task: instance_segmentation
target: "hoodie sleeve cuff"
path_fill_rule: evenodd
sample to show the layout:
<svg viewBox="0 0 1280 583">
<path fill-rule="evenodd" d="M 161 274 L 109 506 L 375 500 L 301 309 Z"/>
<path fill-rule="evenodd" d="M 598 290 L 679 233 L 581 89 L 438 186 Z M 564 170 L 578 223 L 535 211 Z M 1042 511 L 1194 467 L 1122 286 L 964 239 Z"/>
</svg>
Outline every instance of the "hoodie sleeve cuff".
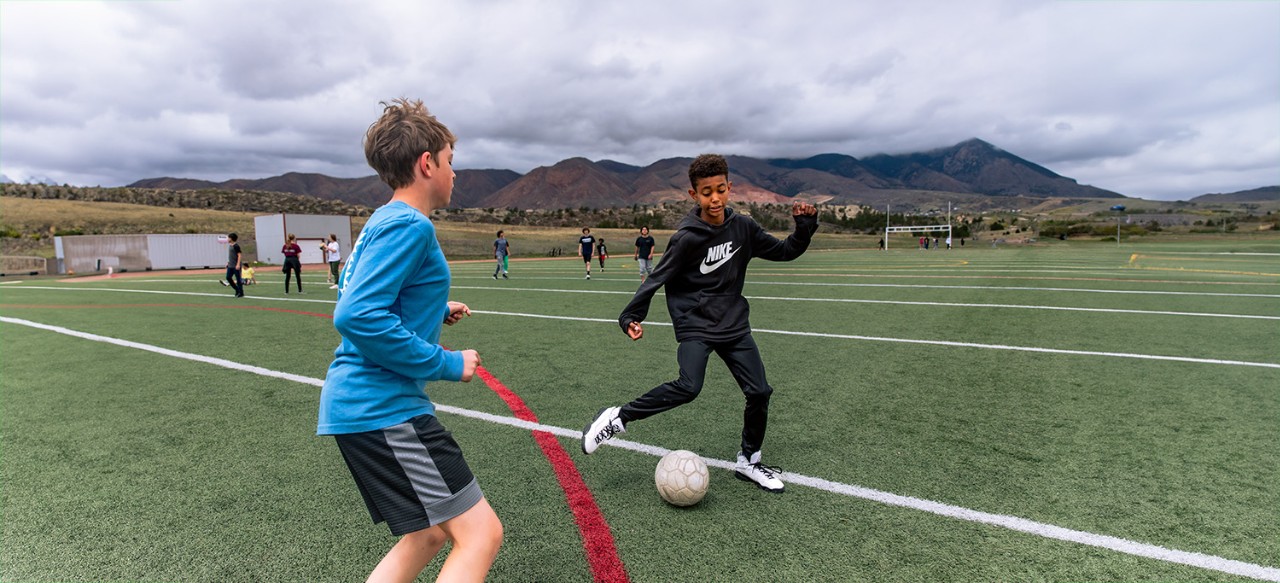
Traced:
<svg viewBox="0 0 1280 583">
<path fill-rule="evenodd" d="M 451 381 L 461 381 L 464 367 L 464 360 L 461 352 L 451 351 L 446 351 L 444 358 L 445 374 L 444 378 Z"/>
</svg>

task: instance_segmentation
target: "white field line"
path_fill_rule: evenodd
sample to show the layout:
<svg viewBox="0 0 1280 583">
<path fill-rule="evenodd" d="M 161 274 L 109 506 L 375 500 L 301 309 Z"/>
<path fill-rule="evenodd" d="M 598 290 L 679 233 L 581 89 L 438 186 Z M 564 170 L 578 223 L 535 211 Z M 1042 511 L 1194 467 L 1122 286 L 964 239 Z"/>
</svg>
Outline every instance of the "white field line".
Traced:
<svg viewBox="0 0 1280 583">
<path fill-rule="evenodd" d="M 765 281 L 756 279 L 747 283 L 747 287 L 766 285 L 818 287 L 855 287 L 878 288 L 920 289 L 934 292 L 951 289 L 1002 291 L 1066 292 L 1136 295 L 1161 295 L 1211 297 L 1235 297 L 1280 299 L 1280 294 L 1169 291 L 1155 290 L 1132 290 L 1015 286 L 982 286 L 960 285 L 908 284 L 822 282 L 799 282 Z M 523 277 L 518 279 L 522 281 L 564 281 L 581 279 L 574 277 Z M 638 285 L 638 279 L 607 278 L 593 275 L 593 280 L 608 282 L 623 281 Z M 462 279 L 491 279 L 488 277 L 454 277 L 455 281 Z M 1240 285 L 1273 285 L 1266 283 L 1248 283 Z M 1125 283 L 1145 283 L 1140 281 L 1126 281 Z"/>
<path fill-rule="evenodd" d="M 1165 252 L 1158 251 L 1154 252 L 1146 252 L 1145 255 L 1169 255 L 1173 256 L 1184 255 L 1220 255 L 1267 256 L 1280 256 L 1280 253 L 1252 252 L 1185 252 L 1169 251 Z"/>
<path fill-rule="evenodd" d="M 1004 304 L 930 302 L 834 298 L 811 298 L 764 296 L 744 296 L 749 300 L 876 304 L 909 305 L 931 307 L 949 307 L 1062 311 L 1143 315 L 1197 317 L 1242 319 L 1280 320 L 1280 316 L 1146 310 L 1069 307 Z M 602 290 L 588 290 L 454 285 L 452 289 L 492 291 L 511 291 L 568 294 L 633 295 L 632 291 Z M 231 297 L 226 293 L 200 292 L 188 292 L 110 288 L 30 286 L 23 286 L 22 289 L 69 291 L 101 291 L 127 293 L 169 294 L 208 297 Z M 286 297 L 252 296 L 256 300 L 323 303 L 334 304 L 337 300 Z"/>
<path fill-rule="evenodd" d="M 982 267 L 960 266 L 923 266 L 905 265 L 898 267 L 882 267 L 843 263 L 818 263 L 808 262 L 805 267 L 790 267 L 785 274 L 804 275 L 815 273 L 836 277 L 925 278 L 933 279 L 939 277 L 931 274 L 948 274 L 947 279 L 991 279 L 990 274 L 995 274 L 1000 280 L 1025 274 L 1065 274 L 1077 279 L 1087 280 L 1101 278 L 1128 277 L 1117 281 L 1144 283 L 1152 280 L 1133 277 L 1141 268 L 1109 268 L 1093 266 L 1058 266 L 1051 269 L 1044 268 L 1026 269 L 1024 264 L 1000 264 L 984 263 Z M 1280 285 L 1280 282 L 1204 280 L 1183 280 L 1175 283 L 1194 285 L 1252 285 L 1271 286 Z M 522 266 L 514 275 L 518 277 L 528 273 L 564 273 L 564 266 Z M 767 271 L 770 267 L 763 267 L 752 272 L 760 276 L 776 276 L 784 274 L 778 271 Z M 455 273 L 466 273 L 468 278 L 483 279 L 472 270 L 460 266 L 455 269 Z M 638 276 L 630 274 L 635 268 L 628 267 L 606 273 L 627 273 L 626 279 L 635 279 L 638 283 Z M 1231 275 L 1256 277 L 1260 274 L 1249 274 L 1224 272 L 1220 275 Z M 837 269 L 844 273 L 828 273 Z M 598 275 L 598 271 L 593 271 L 593 277 Z"/>
<path fill-rule="evenodd" d="M 807 302 L 850 303 L 904 305 L 935 307 L 954 307 L 1064 311 L 1150 315 L 1207 317 L 1274 320 L 1280 320 L 1280 316 L 1167 311 L 1047 306 L 1005 304 L 932 302 L 835 298 L 814 298 L 763 296 L 743 296 L 750 300 L 792 301 Z M 490 290 L 532 292 L 602 294 L 631 296 L 635 292 L 625 291 L 597 290 L 576 290 L 481 286 L 464 286 L 454 285 L 451 289 Z"/>
<path fill-rule="evenodd" d="M 1280 294 L 1264 294 L 1209 292 L 1194 292 L 1151 290 L 1124 290 L 1073 288 L 1010 286 L 966 286 L 944 285 L 892 284 L 851 283 L 822 283 L 754 281 L 749 285 L 765 285 L 835 287 L 897 288 L 939 290 L 954 289 L 1004 291 L 1040 291 L 1140 295 L 1163 295 L 1186 296 L 1280 298 Z"/>
<path fill-rule="evenodd" d="M 1095 356 L 1192 363 L 1260 367 L 1280 369 L 1280 363 L 1273 363 L 1129 353 L 1061 349 L 935 340 L 929 340 L 827 333 L 752 328 L 753 333 L 759 333 L 881 342 L 987 349 L 1082 356 Z M 609 319 L 481 310 L 473 310 L 474 314 L 572 321 L 607 323 L 617 325 L 616 320 Z M 82 288 L 38 287 L 32 286 L 23 289 L 43 289 L 63 291 L 108 291 L 128 293 L 168 294 L 175 295 L 229 297 L 225 294 L 98 288 Z M 257 299 L 275 301 L 304 302 L 334 304 L 334 300 L 275 298 L 266 297 Z M 609 292 L 601 290 L 562 290 L 566 293 L 630 293 L 626 292 Z M 651 326 L 672 326 L 670 322 L 650 321 L 644 324 Z"/>
<path fill-rule="evenodd" d="M 221 278 L 213 279 L 198 278 L 190 276 L 175 276 L 171 278 L 145 279 L 132 277 L 128 278 L 122 278 L 118 281 L 130 283 L 174 283 L 203 285 L 207 286 L 225 280 Z M 255 285 L 268 285 L 267 282 L 274 286 L 283 286 L 283 276 L 277 278 L 257 276 L 258 283 L 245 286 L 247 290 L 254 289 Z M 330 284 L 326 282 L 321 282 L 316 278 L 304 280 L 304 284 L 327 288 Z M 87 282 L 75 282 L 76 286 Z M 101 282 L 105 280 L 97 280 Z"/>
<path fill-rule="evenodd" d="M 1042 537 L 1110 550 L 1121 553 L 1257 579 L 1280 582 L 1280 568 L 1249 563 L 1201 553 L 1183 551 L 1111 536 L 1070 529 L 1017 517 L 980 511 L 935 501 L 890 493 L 860 486 L 787 472 L 787 482 L 832 493 L 930 513 L 966 521 L 982 523 Z M 0 322 L 40 329 L 88 340 L 96 341 L 274 378 L 289 380 L 312 386 L 324 386 L 322 380 L 206 356 L 8 317 L 0 317 Z M 576 441 L 582 438 L 580 431 L 521 420 L 516 418 L 439 404 L 437 410 L 471 418 L 531 431 L 541 431 Z M 614 439 L 604 444 L 611 446 L 660 457 L 671 451 L 665 448 L 630 441 Z M 704 458 L 707 465 L 732 471 L 735 465 L 733 461 Z"/>
<path fill-rule="evenodd" d="M 762 281 L 757 279 L 748 283 L 748 287 L 764 285 L 816 287 L 831 287 L 919 289 L 935 292 L 951 289 L 997 291 L 1063 292 L 1133 295 L 1162 295 L 1204 297 L 1231 297 L 1280 299 L 1280 294 L 1169 291 L 1155 290 L 1132 290 L 1015 286 L 987 286 L 867 283 Z M 516 279 L 524 281 L 578 281 L 578 277 L 525 277 Z M 639 284 L 635 278 L 610 278 L 597 275 L 594 280 L 612 283 L 618 281 Z M 608 293 L 598 290 L 555 290 L 570 293 Z M 487 280 L 489 276 L 454 276 L 454 280 L 470 279 Z M 172 283 L 180 280 L 129 280 L 130 283 L 137 282 Z M 41 289 L 78 289 L 69 287 L 29 286 L 22 288 Z M 118 289 L 85 287 L 79 289 L 110 291 L 139 291 Z M 465 289 L 492 289 L 484 286 L 473 286 Z M 25 283 L 20 280 L 4 283 L 9 284 Z M 213 280 L 195 280 L 206 284 Z M 209 293 L 204 295 L 216 296 L 221 294 Z M 248 286 L 246 291 L 252 291 L 253 286 Z M 1139 280 L 1127 283 L 1144 283 Z M 628 294 L 633 292 L 611 292 Z M 452 286 L 459 289 L 464 286 Z"/>
<path fill-rule="evenodd" d="M 63 291 L 84 292 L 107 292 L 170 295 L 205 297 L 222 297 L 232 299 L 232 294 L 229 290 L 220 293 L 208 292 L 189 292 L 158 290 L 148 290 L 113 288 L 80 287 L 28 286 L 24 286 L 20 289 Z M 327 299 L 296 297 L 284 297 L 250 296 L 252 300 L 271 301 L 300 302 L 332 304 L 336 303 L 336 299 Z M 252 285 L 245 291 L 252 292 Z M 315 295 L 319 295 L 318 291 Z"/>
<path fill-rule="evenodd" d="M 961 342 L 936 340 L 926 340 L 856 335 L 793 331 L 752 328 L 752 333 L 778 334 L 798 336 L 884 342 L 1015 351 L 1082 356 L 1095 356 L 1164 361 L 1258 367 L 1280 369 L 1280 363 L 1273 363 L 1143 354 L 1097 351 L 1089 351 Z M 494 311 L 472 310 L 472 314 L 482 314 L 572 321 L 603 322 L 618 325 L 616 320 L 597 318 L 573 317 Z M 672 326 L 672 323 L 648 321 L 643 324 L 647 326 Z"/>
</svg>

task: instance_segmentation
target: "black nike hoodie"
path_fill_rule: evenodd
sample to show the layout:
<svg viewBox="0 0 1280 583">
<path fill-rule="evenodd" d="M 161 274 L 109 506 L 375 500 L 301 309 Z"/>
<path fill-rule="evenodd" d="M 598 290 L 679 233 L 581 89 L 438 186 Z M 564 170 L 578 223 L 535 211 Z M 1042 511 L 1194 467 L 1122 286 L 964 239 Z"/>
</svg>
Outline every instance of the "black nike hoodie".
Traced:
<svg viewBox="0 0 1280 583">
<path fill-rule="evenodd" d="M 619 317 L 619 323 L 625 333 L 630 322 L 644 322 L 652 299 L 659 287 L 666 286 L 666 299 L 677 341 L 698 340 L 713 342 L 732 341 L 750 332 L 748 303 L 742 294 L 747 266 L 751 259 L 757 257 L 773 261 L 790 261 L 804 254 L 818 226 L 816 215 L 795 215 L 796 230 L 783 241 L 773 237 L 752 219 L 725 208 L 725 221 L 717 227 L 701 219 L 700 208 L 696 206 L 681 221 L 655 269 L 641 285 Z"/>
</svg>

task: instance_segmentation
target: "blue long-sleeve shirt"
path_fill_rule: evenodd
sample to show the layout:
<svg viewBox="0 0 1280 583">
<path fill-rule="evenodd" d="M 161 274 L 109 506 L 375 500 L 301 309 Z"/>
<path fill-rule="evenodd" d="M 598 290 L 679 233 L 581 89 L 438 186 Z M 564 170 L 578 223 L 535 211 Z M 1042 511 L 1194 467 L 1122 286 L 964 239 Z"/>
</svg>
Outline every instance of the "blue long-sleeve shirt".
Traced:
<svg viewBox="0 0 1280 583">
<path fill-rule="evenodd" d="M 463 370 L 462 354 L 444 349 L 437 343 L 448 312 L 447 305 L 451 276 L 431 220 L 407 204 L 393 201 L 374 212 L 354 245 L 339 279 L 339 299 L 334 312 L 334 325 L 343 338 L 329 367 L 321 394 L 317 433 L 322 435 L 364 432 L 385 428 L 422 414 L 434 414 L 434 407 L 424 388 L 428 381 L 443 380 L 460 381 Z"/>
</svg>

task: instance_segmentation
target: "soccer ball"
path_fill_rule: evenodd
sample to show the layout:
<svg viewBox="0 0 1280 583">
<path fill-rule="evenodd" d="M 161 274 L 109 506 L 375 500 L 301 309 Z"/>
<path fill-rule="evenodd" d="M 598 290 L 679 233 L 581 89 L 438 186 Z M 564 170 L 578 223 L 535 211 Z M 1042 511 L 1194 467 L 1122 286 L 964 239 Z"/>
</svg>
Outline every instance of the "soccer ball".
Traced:
<svg viewBox="0 0 1280 583">
<path fill-rule="evenodd" d="M 685 450 L 676 450 L 667 454 L 659 461 L 655 473 L 655 485 L 662 499 L 675 506 L 685 507 L 697 504 L 705 496 L 709 483 L 709 475 L 707 467 L 703 459 L 693 452 Z"/>
</svg>

